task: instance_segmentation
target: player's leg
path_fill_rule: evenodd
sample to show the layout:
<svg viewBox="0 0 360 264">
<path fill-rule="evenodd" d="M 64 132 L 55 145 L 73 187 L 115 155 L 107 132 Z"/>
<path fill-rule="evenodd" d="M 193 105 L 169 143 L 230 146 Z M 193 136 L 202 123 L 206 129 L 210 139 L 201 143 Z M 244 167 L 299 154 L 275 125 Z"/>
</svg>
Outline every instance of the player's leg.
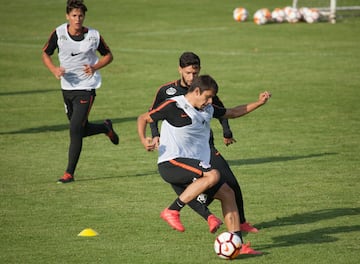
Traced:
<svg viewBox="0 0 360 264">
<path fill-rule="evenodd" d="M 234 190 L 225 182 L 217 192 L 214 197 L 215 198 L 220 200 L 224 217 L 224 221 L 228 231 L 236 234 L 240 237 L 243 244 L 238 254 L 254 254 L 252 255 L 262 254 L 261 252 L 256 250 L 252 249 L 249 242 L 245 244 L 243 241 L 241 229 L 240 225 L 240 221 L 239 212 L 236 204 Z"/>
<path fill-rule="evenodd" d="M 63 90 L 62 93 L 63 93 L 63 97 L 65 109 L 65 112 L 69 121 L 71 121 L 74 109 L 73 104 L 74 97 L 75 95 L 73 91 L 67 91 Z M 71 135 L 70 137 L 69 149 L 68 156 L 68 162 L 67 169 L 66 169 L 62 178 L 58 179 L 57 183 L 68 183 L 74 181 L 74 170 L 76 169 L 71 169 L 70 160 L 70 153 L 71 139 Z"/>
<path fill-rule="evenodd" d="M 220 173 L 216 170 L 212 169 L 212 170 L 204 172 L 203 173 L 202 177 L 199 178 L 195 181 L 188 185 L 186 189 L 184 191 L 179 197 L 180 200 L 187 204 L 188 203 L 199 195 L 204 192 L 208 189 L 212 187 L 219 181 L 220 177 Z"/>
<path fill-rule="evenodd" d="M 235 197 L 237 205 L 239 211 L 240 219 L 241 223 L 244 223 L 246 221 L 245 216 L 243 198 L 240 186 L 235 176 L 231 170 L 227 162 L 217 150 L 216 148 L 212 147 L 211 148 L 211 163 L 212 167 L 220 171 L 221 176 L 228 184 L 233 190 L 235 193 Z"/>
<path fill-rule="evenodd" d="M 224 183 L 215 195 L 214 198 L 220 200 L 225 224 L 227 226 L 227 230 L 230 232 L 236 232 L 240 231 L 240 219 L 238 209 L 236 204 L 235 199 L 234 191 L 230 188 L 228 184 Z"/>
<path fill-rule="evenodd" d="M 185 230 L 180 221 L 180 217 L 179 212 L 186 204 L 193 200 L 207 189 L 215 185 L 219 181 L 220 177 L 219 172 L 210 168 L 205 169 L 199 165 L 201 163 L 197 160 L 180 158 L 178 159 L 172 160 L 158 164 L 158 167 L 160 174 L 165 181 L 171 184 L 186 186 L 184 190 L 172 204 L 161 213 L 161 217 L 172 227 L 177 230 L 182 232 Z"/>
<path fill-rule="evenodd" d="M 217 150 L 213 145 L 211 148 L 211 161 L 212 167 L 220 171 L 221 176 L 227 183 L 235 193 L 235 198 L 239 213 L 240 218 L 241 230 L 247 232 L 253 232 L 255 233 L 259 231 L 249 223 L 246 221 L 244 207 L 243 197 L 240 185 L 237 179 L 226 160 L 223 157 Z"/>
<path fill-rule="evenodd" d="M 72 114 L 70 118 L 70 141 L 68 162 L 68 166 L 66 171 L 71 174 L 73 174 L 76 168 L 80 155 L 82 149 L 83 137 L 85 133 L 85 128 L 88 122 L 87 120 L 93 101 L 93 97 L 89 92 L 83 91 L 76 91 L 72 101 L 72 106 L 73 110 Z"/>
<path fill-rule="evenodd" d="M 70 141 L 68 155 L 68 163 L 67 168 L 63 177 L 57 181 L 60 183 L 66 183 L 70 182 L 74 180 L 74 174 L 80 155 L 82 148 L 83 137 L 86 124 L 87 126 L 87 119 L 92 103 L 92 96 L 90 92 L 84 91 L 63 91 L 63 94 L 66 110 L 67 115 L 70 122 L 69 128 Z"/>
<path fill-rule="evenodd" d="M 116 132 L 114 131 L 111 120 L 107 119 L 101 124 L 99 124 L 91 123 L 87 121 L 85 126 L 84 133 L 83 137 L 86 137 L 104 133 L 108 136 L 112 143 L 116 145 L 119 144 L 119 138 Z M 91 100 L 90 104 L 90 108 L 93 104 L 96 96 L 96 94 L 95 90 L 90 91 L 91 96 L 90 100 Z M 84 101 L 86 100 L 85 98 Z M 90 109 L 89 110 L 90 113 Z"/>
<path fill-rule="evenodd" d="M 189 202 L 187 205 L 206 220 L 208 224 L 210 233 L 215 233 L 222 224 L 222 221 L 213 214 L 211 212 L 207 206 L 206 207 L 207 198 L 208 200 L 208 196 L 206 193 L 202 193 L 204 194 L 201 194 L 195 199 Z M 172 187 L 177 194 L 180 195 L 185 189 L 185 187 L 172 184 Z"/>
<path fill-rule="evenodd" d="M 207 206 L 204 204 L 198 201 L 198 199 L 196 198 L 188 203 L 188 206 L 191 208 L 202 217 L 203 217 L 206 221 L 211 214 L 211 213 Z M 181 186 L 172 184 L 173 185 L 171 185 L 174 191 L 179 195 L 184 191 L 186 187 Z"/>
</svg>

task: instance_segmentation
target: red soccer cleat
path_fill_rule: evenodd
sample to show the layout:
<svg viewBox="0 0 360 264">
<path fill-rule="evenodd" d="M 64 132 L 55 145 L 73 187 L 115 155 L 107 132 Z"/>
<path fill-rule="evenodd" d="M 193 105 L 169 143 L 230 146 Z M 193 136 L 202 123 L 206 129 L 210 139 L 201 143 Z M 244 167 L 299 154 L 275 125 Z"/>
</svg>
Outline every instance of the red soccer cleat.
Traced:
<svg viewBox="0 0 360 264">
<path fill-rule="evenodd" d="M 58 179 L 57 183 L 66 183 L 73 182 L 74 180 L 73 174 L 72 176 L 70 173 L 65 172 L 62 178 Z"/>
<path fill-rule="evenodd" d="M 180 215 L 179 211 L 173 210 L 171 210 L 167 208 L 166 208 L 161 212 L 160 217 L 163 219 L 174 229 L 180 232 L 184 232 L 185 230 L 185 229 L 180 220 Z"/>
<path fill-rule="evenodd" d="M 215 216 L 216 215 L 211 214 L 208 218 L 207 221 L 209 226 L 209 230 L 211 233 L 215 233 L 223 223 L 220 219 Z"/>
<path fill-rule="evenodd" d="M 247 222 L 243 222 L 245 223 L 240 224 L 240 230 L 243 232 L 248 232 L 257 233 L 258 231 L 258 229 L 254 227 L 249 223 Z"/>
<path fill-rule="evenodd" d="M 242 255 L 248 254 L 249 255 L 260 255 L 263 253 L 259 251 L 257 251 L 255 250 L 250 247 L 250 242 L 249 242 L 245 244 L 242 244 L 239 254 Z"/>
</svg>

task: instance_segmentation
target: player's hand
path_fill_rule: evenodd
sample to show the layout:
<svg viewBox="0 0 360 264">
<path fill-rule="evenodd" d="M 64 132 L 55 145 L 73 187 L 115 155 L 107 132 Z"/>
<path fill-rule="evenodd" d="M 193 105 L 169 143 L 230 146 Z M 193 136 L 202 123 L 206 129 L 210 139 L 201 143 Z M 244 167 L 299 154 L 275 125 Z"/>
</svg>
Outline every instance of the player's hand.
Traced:
<svg viewBox="0 0 360 264">
<path fill-rule="evenodd" d="M 224 138 L 223 140 L 225 145 L 228 146 L 232 144 L 238 142 L 233 138 Z"/>
<path fill-rule="evenodd" d="M 260 93 L 259 97 L 259 101 L 261 104 L 265 104 L 270 98 L 271 97 L 271 93 L 267 91 Z"/>
<path fill-rule="evenodd" d="M 65 68 L 61 67 L 56 67 L 54 74 L 57 79 L 59 80 L 61 79 L 61 75 L 62 77 L 65 73 Z"/>
<path fill-rule="evenodd" d="M 85 65 L 84 66 L 84 71 L 86 75 L 91 76 L 94 74 L 95 70 L 93 66 L 87 64 Z"/>
<path fill-rule="evenodd" d="M 142 142 L 144 146 L 147 151 L 154 151 L 155 149 L 155 143 L 153 143 L 153 139 L 149 137 L 146 137 Z"/>
</svg>

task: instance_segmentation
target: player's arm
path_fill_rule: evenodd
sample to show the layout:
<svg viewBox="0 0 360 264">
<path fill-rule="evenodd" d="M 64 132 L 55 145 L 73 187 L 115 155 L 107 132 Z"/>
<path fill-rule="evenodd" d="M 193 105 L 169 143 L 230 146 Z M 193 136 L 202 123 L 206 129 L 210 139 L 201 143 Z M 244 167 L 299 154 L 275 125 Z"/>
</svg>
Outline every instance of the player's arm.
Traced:
<svg viewBox="0 0 360 264">
<path fill-rule="evenodd" d="M 231 131 L 229 123 L 227 118 L 224 118 L 220 117 L 218 119 L 223 129 L 223 141 L 226 146 L 228 146 L 234 143 L 236 143 L 236 141 L 233 137 L 232 131 Z"/>
<path fill-rule="evenodd" d="M 235 118 L 243 116 L 255 110 L 263 105 L 268 101 L 272 94 L 267 91 L 260 93 L 259 96 L 258 100 L 254 102 L 242 105 L 237 106 L 232 108 L 226 109 L 225 114 L 222 116 L 225 118 Z"/>
<path fill-rule="evenodd" d="M 147 151 L 151 151 L 154 150 L 155 146 L 155 144 L 153 144 L 151 140 L 151 143 L 148 138 L 146 136 L 146 132 L 147 124 L 153 122 L 153 120 L 150 115 L 149 112 L 146 112 L 139 116 L 137 120 L 137 125 L 138 135 L 140 139 L 141 142 L 144 146 Z"/>
<path fill-rule="evenodd" d="M 46 43 L 43 48 L 42 56 L 42 60 L 44 64 L 57 79 L 60 79 L 65 73 L 65 69 L 54 64 L 52 59 L 51 57 L 56 49 L 58 48 L 57 43 L 57 36 L 56 31 L 53 31 L 50 36 L 50 37 Z"/>
<path fill-rule="evenodd" d="M 226 146 L 236 142 L 236 141 L 233 137 L 232 131 L 231 131 L 229 123 L 227 118 L 219 117 L 218 119 L 222 127 L 223 131 L 223 141 Z M 222 102 L 218 96 L 215 96 L 213 99 L 213 105 L 215 105 L 219 107 L 225 108 L 224 104 Z"/>
<path fill-rule="evenodd" d="M 84 70 L 87 75 L 93 75 L 95 71 L 96 71 L 106 66 L 112 62 L 113 60 L 113 56 L 111 51 L 107 44 L 106 44 L 104 40 L 100 35 L 100 42 L 97 50 L 101 55 L 101 56 L 97 63 L 96 63 L 92 65 L 84 65 Z"/>
<path fill-rule="evenodd" d="M 166 100 L 156 108 L 139 116 L 137 121 L 138 133 L 140 140 L 144 146 L 148 151 L 152 151 L 153 150 L 157 147 L 155 142 L 150 138 L 146 138 L 146 128 L 148 123 L 152 124 L 150 123 L 156 122 L 160 120 L 168 120 L 174 117 L 174 110 L 178 109 L 176 106 L 176 101 L 172 100 Z"/>
<path fill-rule="evenodd" d="M 160 134 L 159 130 L 158 121 L 153 121 L 155 122 L 150 123 L 150 128 L 153 140 L 154 145 L 155 143 L 155 148 L 157 149 L 159 145 L 160 138 Z M 162 87 L 160 87 L 157 92 L 154 100 L 152 105 L 149 110 L 150 111 L 154 110 L 157 107 L 163 102 L 167 99 L 166 98 L 164 95 L 164 93 Z"/>
</svg>

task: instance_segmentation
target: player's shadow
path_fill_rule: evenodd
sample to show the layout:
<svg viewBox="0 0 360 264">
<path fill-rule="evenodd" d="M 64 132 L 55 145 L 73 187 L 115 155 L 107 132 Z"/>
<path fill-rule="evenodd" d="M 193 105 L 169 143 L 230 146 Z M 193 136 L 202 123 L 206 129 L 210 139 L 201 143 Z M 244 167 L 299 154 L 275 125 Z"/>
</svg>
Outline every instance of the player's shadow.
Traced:
<svg viewBox="0 0 360 264">
<path fill-rule="evenodd" d="M 330 152 L 326 152 L 324 153 L 318 153 L 306 155 L 292 156 L 279 156 L 273 157 L 253 158 L 249 159 L 233 160 L 227 160 L 230 166 L 251 165 L 261 164 L 265 163 L 278 162 L 296 160 L 300 159 L 304 159 L 320 157 L 330 155 L 336 155 L 339 153 Z"/>
<path fill-rule="evenodd" d="M 59 89 L 41 89 L 43 90 L 38 89 L 40 90 L 32 90 L 20 91 L 16 91 L 0 92 L 0 96 L 5 96 L 22 95 L 31 94 L 42 93 L 55 92 L 59 92 Z"/>
<path fill-rule="evenodd" d="M 259 223 L 255 226 L 261 229 L 266 228 L 281 226 L 295 225 L 299 225 L 313 223 L 323 220 L 327 220 L 339 217 L 346 216 L 356 215 L 360 215 L 360 208 L 334 208 L 332 209 L 326 209 L 309 212 L 304 213 L 294 214 L 290 216 L 280 217 L 270 221 Z"/>
<path fill-rule="evenodd" d="M 54 132 L 63 131 L 69 129 L 69 124 L 67 123 L 68 124 L 51 125 L 47 125 L 29 128 L 22 129 L 13 131 L 1 132 L 0 131 L 0 135 L 13 134 L 30 134 L 48 132 Z M 136 122 L 137 117 L 125 117 L 123 118 L 119 118 L 111 119 L 113 123 L 113 124 L 127 122 L 132 121 Z M 90 120 L 90 122 L 95 123 L 101 123 L 104 121 L 102 120 Z"/>
<path fill-rule="evenodd" d="M 345 226 L 327 227 L 316 229 L 311 230 L 306 232 L 299 233 L 295 233 L 287 235 L 276 236 L 272 238 L 273 242 L 272 244 L 261 247 L 261 250 L 265 250 L 271 248 L 284 247 L 288 247 L 296 245 L 307 244 L 317 244 L 335 242 L 340 239 L 332 235 L 343 233 L 360 232 L 360 225 L 354 225 L 352 226 Z"/>
<path fill-rule="evenodd" d="M 339 217 L 347 216 L 360 215 L 360 208 L 334 208 L 332 209 L 327 209 L 319 210 L 308 212 L 296 214 L 289 216 L 277 218 L 271 221 L 264 222 L 256 224 L 256 227 L 261 229 L 273 227 L 293 225 L 306 224 L 317 222 L 322 220 L 326 220 L 333 219 Z"/>
<path fill-rule="evenodd" d="M 304 244 L 317 244 L 334 242 L 338 240 L 334 235 L 341 233 L 360 232 L 360 225 L 343 225 L 341 226 L 326 227 L 310 230 L 302 233 L 296 232 L 292 234 L 272 237 L 273 243 L 267 245 L 263 245 L 259 250 L 264 250 L 277 247 L 286 247 Z M 349 216 L 355 216 L 360 215 L 360 208 L 334 208 L 332 209 L 327 209 L 308 212 L 285 217 L 277 218 L 271 221 L 260 223 L 255 226 L 261 230 L 265 228 L 306 224 L 313 223 L 324 220 L 328 220 L 340 217 Z"/>
<path fill-rule="evenodd" d="M 102 177 L 88 178 L 78 179 L 75 181 L 80 182 L 95 181 L 99 181 L 113 179 L 118 179 L 122 177 L 147 177 L 150 175 L 158 174 L 158 172 L 157 170 L 154 170 L 145 172 L 140 173 L 126 174 L 121 174 L 114 176 L 106 176 Z"/>
</svg>

